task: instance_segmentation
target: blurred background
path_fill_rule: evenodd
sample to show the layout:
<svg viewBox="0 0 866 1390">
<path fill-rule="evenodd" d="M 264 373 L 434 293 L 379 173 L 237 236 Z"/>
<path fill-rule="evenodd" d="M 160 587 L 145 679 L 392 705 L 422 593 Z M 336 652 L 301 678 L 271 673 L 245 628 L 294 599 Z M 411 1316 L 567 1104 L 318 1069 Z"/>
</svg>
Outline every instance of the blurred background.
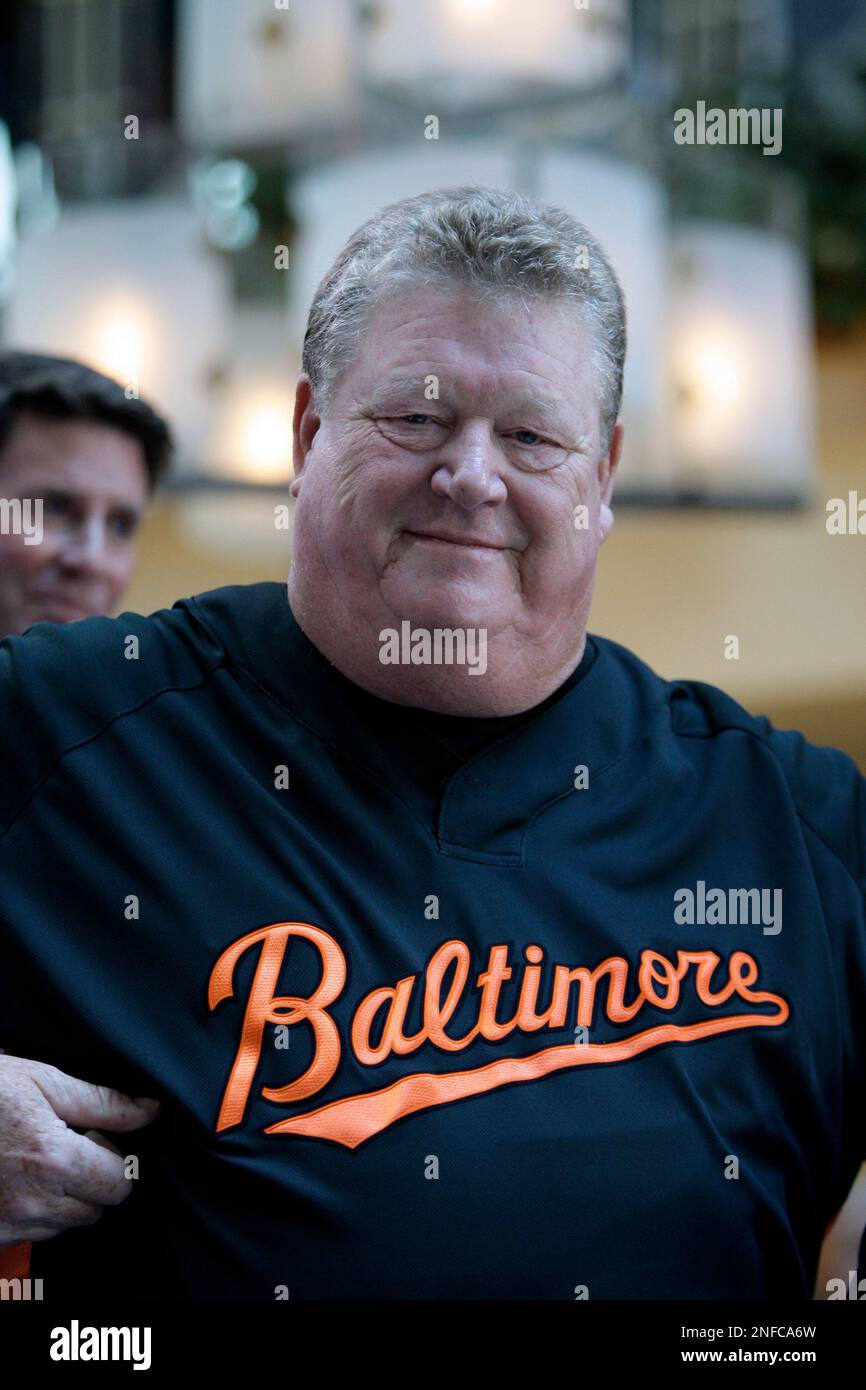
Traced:
<svg viewBox="0 0 866 1390">
<path fill-rule="evenodd" d="M 291 409 L 307 307 L 316 284 L 349 231 L 384 203 L 433 186 L 470 181 L 522 189 L 568 208 L 603 241 L 623 281 L 631 317 L 624 409 L 626 436 L 613 535 L 602 553 L 591 628 L 632 648 L 663 675 L 696 677 L 723 686 L 750 708 L 849 751 L 866 771 L 866 534 L 857 533 L 856 508 L 866 482 L 866 9 L 844 0 L 374 0 L 5 0 L 0 30 L 0 345 L 73 355 L 113 375 L 168 416 L 178 439 L 177 460 L 145 527 L 139 565 L 124 607 L 147 611 L 220 584 L 286 576 L 291 534 L 273 523 L 291 476 Z M 675 112 L 700 106 L 782 112 L 780 152 L 754 144 L 677 144 Z M 835 497 L 852 506 L 853 533 L 830 534 L 826 506 Z M 739 637 L 739 657 L 725 656 L 729 636 Z"/>
<path fill-rule="evenodd" d="M 0 15 L 0 346 L 74 356 L 108 373 L 170 418 L 177 458 L 145 525 L 138 567 L 123 606 L 146 612 L 220 584 L 286 578 L 292 533 L 274 524 L 292 475 L 291 411 L 307 309 L 316 285 L 348 233 L 383 204 L 438 185 L 473 182 L 516 188 L 568 208 L 603 242 L 626 288 L 630 343 L 623 412 L 627 436 L 615 499 L 616 527 L 602 554 L 590 629 L 626 644 L 665 677 L 694 677 L 722 686 L 752 710 L 847 751 L 866 769 L 866 7 L 851 0 L 420 0 L 5 0 Z M 855 1267 L 866 1215 L 866 1169 L 826 1247 L 818 1282 Z M 774 141 L 707 140 L 707 112 L 764 111 Z M 695 141 L 679 144 L 677 111 L 695 113 Z M 828 530 L 835 498 L 848 522 Z"/>
</svg>

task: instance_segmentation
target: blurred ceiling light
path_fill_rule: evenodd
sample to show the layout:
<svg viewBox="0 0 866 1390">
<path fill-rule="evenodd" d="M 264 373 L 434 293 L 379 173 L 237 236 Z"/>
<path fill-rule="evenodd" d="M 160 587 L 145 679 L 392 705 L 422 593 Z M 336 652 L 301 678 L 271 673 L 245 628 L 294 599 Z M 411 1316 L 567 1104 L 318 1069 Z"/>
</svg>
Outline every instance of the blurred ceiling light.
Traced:
<svg viewBox="0 0 866 1390">
<path fill-rule="evenodd" d="M 292 476 L 292 440 L 294 387 L 300 366 L 298 354 L 291 350 L 281 305 L 236 305 L 232 318 L 231 349 L 225 380 L 215 404 L 200 462 L 204 478 L 234 486 L 280 486 L 287 489 Z"/>
<path fill-rule="evenodd" d="M 496 0 L 446 0 L 445 12 L 451 23 L 458 27 L 462 24 L 470 25 L 488 20 L 495 11 Z"/>
<path fill-rule="evenodd" d="M 260 218 L 256 209 L 250 204 L 245 204 L 237 208 L 228 209 L 214 208 L 207 211 L 204 220 L 204 228 L 209 241 L 218 249 L 230 252 L 240 251 L 253 244 L 260 228 Z"/>
<path fill-rule="evenodd" d="M 206 477 L 236 485 L 263 486 L 287 485 L 292 476 L 292 433 L 291 384 L 287 379 L 281 391 L 278 382 L 258 379 L 228 386 L 216 413 L 215 422 L 219 437 L 212 445 L 204 472 Z"/>
<path fill-rule="evenodd" d="M 194 165 L 190 171 L 189 180 L 192 192 L 207 204 L 229 208 L 238 207 L 252 195 L 256 188 L 257 177 L 252 167 L 244 161 L 233 159 L 220 160 L 203 160 Z"/>
<path fill-rule="evenodd" d="M 674 460 L 680 483 L 712 500 L 732 495 L 786 503 L 807 497 L 814 463 L 814 401 L 811 300 L 806 259 L 797 246 L 774 232 L 695 219 L 674 227 L 669 357 L 673 398 Z"/>
<path fill-rule="evenodd" d="M 682 363 L 677 379 L 683 382 L 684 397 L 693 402 L 698 409 L 708 413 L 724 409 L 742 400 L 743 384 L 747 377 L 747 345 L 732 339 L 724 340 L 725 330 L 704 325 L 690 342 L 681 343 Z"/>
<path fill-rule="evenodd" d="M 255 241 L 260 225 L 260 218 L 257 210 L 249 200 L 256 188 L 257 176 L 249 164 L 237 159 L 220 160 L 200 160 L 189 171 L 188 182 L 194 202 L 201 212 L 206 233 L 210 242 L 219 249 L 232 252 L 244 249 Z"/>
<path fill-rule="evenodd" d="M 211 426 L 202 459 L 204 487 L 176 492 L 171 502 L 185 541 L 197 548 L 259 564 L 288 565 L 293 504 L 288 489 L 292 474 L 292 431 L 294 386 L 300 367 L 299 353 L 291 348 L 287 338 L 285 317 L 279 306 L 246 303 L 235 306 L 231 332 L 231 355 L 224 385 L 214 405 Z"/>
<path fill-rule="evenodd" d="M 178 472 L 195 471 L 213 412 L 212 381 L 227 355 L 231 286 L 228 268 L 206 248 L 198 215 L 185 200 L 173 198 L 139 198 L 70 207 L 51 231 L 20 238 L 16 287 L 4 317 L 4 343 L 78 358 L 101 367 L 150 400 L 173 424 L 178 448 Z"/>
<path fill-rule="evenodd" d="M 432 0 L 420 6 L 399 0 L 380 0 L 375 7 L 375 22 L 367 26 L 363 42 L 362 69 L 369 86 L 427 101 L 434 112 L 438 102 L 467 106 L 505 96 L 513 104 L 520 95 L 514 84 L 533 94 L 554 88 L 573 95 L 614 81 L 627 66 L 630 37 L 630 7 L 622 0 L 593 0 L 592 6 L 580 7 L 562 0 Z"/>
<path fill-rule="evenodd" d="M 138 383 L 153 351 L 157 335 L 152 314 L 145 300 L 136 302 L 128 299 L 97 300 L 91 323 L 84 325 L 84 340 L 92 344 L 92 358 L 94 365 L 106 373 L 126 383 Z"/>
<path fill-rule="evenodd" d="M 288 408 L 281 403 L 258 400 L 250 404 L 243 418 L 241 458 L 247 476 L 251 482 L 264 483 L 278 481 L 291 472 L 292 415 Z"/>
</svg>

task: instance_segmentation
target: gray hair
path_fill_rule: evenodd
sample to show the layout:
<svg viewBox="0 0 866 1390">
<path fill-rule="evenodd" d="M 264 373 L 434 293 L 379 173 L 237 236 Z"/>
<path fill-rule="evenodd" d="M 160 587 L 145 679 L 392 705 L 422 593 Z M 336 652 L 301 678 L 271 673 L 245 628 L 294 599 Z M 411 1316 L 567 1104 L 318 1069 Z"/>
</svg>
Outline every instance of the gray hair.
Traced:
<svg viewBox="0 0 866 1390">
<path fill-rule="evenodd" d="M 319 410 L 326 410 L 338 378 L 357 351 L 371 309 L 397 286 L 447 278 L 470 284 L 478 293 L 500 299 L 509 294 L 572 300 L 592 331 L 598 383 L 601 432 L 606 448 L 619 413 L 626 346 L 625 303 L 618 279 L 600 246 L 583 225 L 560 207 L 535 201 L 516 192 L 474 185 L 435 189 L 386 206 L 353 233 L 318 286 L 311 305 L 303 346 L 302 369 L 308 375 Z"/>
</svg>

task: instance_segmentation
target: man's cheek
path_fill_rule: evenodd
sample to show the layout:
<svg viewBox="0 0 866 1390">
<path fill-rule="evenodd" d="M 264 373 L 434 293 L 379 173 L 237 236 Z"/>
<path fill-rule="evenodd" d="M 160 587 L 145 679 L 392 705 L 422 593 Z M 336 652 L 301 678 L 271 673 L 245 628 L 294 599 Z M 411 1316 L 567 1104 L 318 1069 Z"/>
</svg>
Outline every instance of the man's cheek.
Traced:
<svg viewBox="0 0 866 1390">
<path fill-rule="evenodd" d="M 127 587 L 131 581 L 137 564 L 137 544 L 132 544 L 117 555 L 112 565 L 109 580 L 113 598 L 117 599 Z"/>
<path fill-rule="evenodd" d="M 340 511 L 350 516 L 354 513 L 361 493 L 362 482 L 364 475 L 364 458 L 357 452 L 346 454 L 336 469 L 333 480 L 334 491 Z"/>
<path fill-rule="evenodd" d="M 50 560 L 56 547 L 52 547 L 49 537 L 44 532 L 41 539 L 36 543 L 27 544 L 23 535 L 7 535 L 0 538 L 0 573 L 7 575 L 18 575 L 25 577 L 38 571 Z"/>
</svg>

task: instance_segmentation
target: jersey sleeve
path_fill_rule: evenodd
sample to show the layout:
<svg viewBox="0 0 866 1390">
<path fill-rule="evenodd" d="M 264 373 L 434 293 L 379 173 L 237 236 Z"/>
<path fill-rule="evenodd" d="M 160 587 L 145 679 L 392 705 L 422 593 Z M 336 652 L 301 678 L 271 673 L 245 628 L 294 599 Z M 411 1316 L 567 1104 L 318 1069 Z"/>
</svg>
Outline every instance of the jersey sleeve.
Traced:
<svg viewBox="0 0 866 1390">
<path fill-rule="evenodd" d="M 783 768 L 798 812 L 802 819 L 840 860 L 840 870 L 846 869 L 858 886 L 861 896 L 866 896 L 866 779 L 850 756 L 839 749 L 814 745 L 799 731 L 777 729 L 764 717 L 757 717 L 754 722 L 757 730 Z"/>
<path fill-rule="evenodd" d="M 223 649 L 179 608 L 147 616 L 127 612 L 115 618 L 96 617 L 65 625 L 41 622 L 22 636 L 6 637 L 0 645 L 0 838 L 6 832 L 69 753 L 99 736 L 114 720 L 132 712 L 165 690 L 192 688 L 225 659 Z"/>
<path fill-rule="evenodd" d="M 672 683 L 671 704 L 674 725 L 679 731 L 699 737 L 712 737 L 721 731 L 738 730 L 759 742 L 772 755 L 772 766 L 781 772 L 799 823 L 802 842 L 808 856 L 822 910 L 822 919 L 815 928 L 823 930 L 834 973 L 834 990 L 825 1005 L 837 1028 L 845 1078 L 845 1093 L 851 1132 L 857 1135 L 856 1165 L 866 1157 L 866 779 L 850 755 L 837 748 L 813 744 L 800 731 L 777 729 L 767 717 L 752 715 L 725 692 L 699 681 Z"/>
</svg>

